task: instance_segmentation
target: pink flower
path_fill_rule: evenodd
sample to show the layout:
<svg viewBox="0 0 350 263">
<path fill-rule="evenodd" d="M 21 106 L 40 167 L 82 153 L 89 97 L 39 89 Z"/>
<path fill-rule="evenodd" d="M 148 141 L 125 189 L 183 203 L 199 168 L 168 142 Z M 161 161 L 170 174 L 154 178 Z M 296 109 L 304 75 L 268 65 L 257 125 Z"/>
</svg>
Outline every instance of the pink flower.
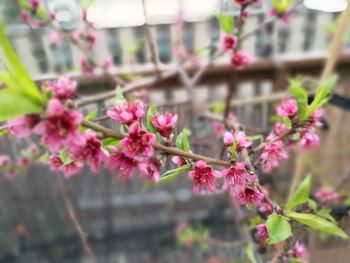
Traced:
<svg viewBox="0 0 350 263">
<path fill-rule="evenodd" d="M 54 94 L 54 97 L 61 100 L 71 99 L 73 98 L 77 88 L 77 84 L 76 81 L 74 81 L 66 77 L 60 77 L 56 82 L 48 83 L 47 82 L 48 87 L 52 89 Z"/>
<path fill-rule="evenodd" d="M 155 113 L 152 118 L 152 123 L 156 129 L 159 134 L 164 137 L 169 138 L 172 133 L 177 121 L 177 115 L 175 115 L 171 113 L 167 113 L 163 114 Z"/>
<path fill-rule="evenodd" d="M 21 156 L 17 161 L 17 165 L 22 168 L 26 168 L 30 163 L 31 160 L 27 157 L 25 156 Z"/>
<path fill-rule="evenodd" d="M 218 122 L 214 122 L 213 125 L 213 129 L 215 134 L 219 137 L 221 137 L 224 132 L 224 127 L 222 123 Z"/>
<path fill-rule="evenodd" d="M 324 108 L 320 108 L 316 110 L 312 115 L 309 120 L 310 125 L 313 125 L 317 127 L 322 127 L 323 125 L 323 123 L 322 123 L 325 113 L 325 112 Z"/>
<path fill-rule="evenodd" d="M 146 157 L 149 157 L 153 155 L 153 148 L 152 143 L 153 145 L 156 141 L 156 136 L 153 134 L 148 132 L 141 129 L 141 125 L 140 124 L 136 122 L 136 123 L 132 124 L 129 128 L 128 136 L 123 139 L 120 143 L 120 144 L 124 149 L 125 154 L 130 157 L 133 158 L 138 155 L 143 153 Z"/>
<path fill-rule="evenodd" d="M 248 53 L 244 51 L 238 51 L 234 53 L 233 53 L 231 57 L 230 62 L 232 67 L 239 70 L 243 69 L 249 64 L 252 62 L 252 56 Z"/>
<path fill-rule="evenodd" d="M 266 225 L 264 224 L 260 224 L 256 226 L 256 235 L 257 239 L 265 243 L 269 238 L 269 236 Z"/>
<path fill-rule="evenodd" d="M 113 68 L 114 63 L 112 59 L 110 58 L 109 58 L 104 61 L 102 67 L 103 65 L 103 68 L 107 70 L 111 68 L 112 66 Z"/>
<path fill-rule="evenodd" d="M 79 66 L 81 71 L 86 74 L 92 74 L 94 71 L 94 65 L 90 62 L 88 58 L 84 57 L 81 57 L 79 61 Z"/>
<path fill-rule="evenodd" d="M 30 0 L 30 4 L 33 10 L 36 10 L 40 5 L 40 0 Z"/>
<path fill-rule="evenodd" d="M 112 108 L 107 111 L 107 114 L 110 118 L 118 120 L 121 124 L 131 125 L 133 123 L 143 118 L 144 114 L 144 106 L 142 102 L 140 101 L 137 101 L 133 102 L 125 102 L 116 106 Z"/>
<path fill-rule="evenodd" d="M 29 136 L 31 133 L 31 129 L 38 123 L 40 119 L 38 115 L 31 114 L 33 115 L 27 115 L 22 117 L 18 117 L 7 122 L 9 131 L 10 134 L 15 136 L 19 138 L 23 138 Z"/>
<path fill-rule="evenodd" d="M 222 35 L 220 41 L 220 48 L 225 51 L 229 51 L 234 49 L 237 43 L 237 38 L 231 35 L 228 35 L 224 34 L 226 35 Z"/>
<path fill-rule="evenodd" d="M 286 99 L 282 101 L 281 104 L 276 110 L 277 115 L 282 116 L 290 117 L 294 117 L 297 113 L 298 109 L 297 103 L 295 99 Z"/>
<path fill-rule="evenodd" d="M 148 161 L 142 162 L 141 161 L 138 165 L 138 169 L 140 170 L 142 176 L 149 180 L 153 182 L 158 182 L 160 177 L 160 171 L 161 165 L 160 161 L 156 158 L 150 158 L 146 160 Z"/>
<path fill-rule="evenodd" d="M 273 209 L 270 204 L 266 203 L 262 203 L 258 208 L 259 213 L 260 213 L 266 216 L 271 214 Z"/>
<path fill-rule="evenodd" d="M 48 161 L 49 167 L 50 165 L 51 170 L 56 171 L 62 171 L 64 174 L 66 178 L 72 177 L 73 176 L 80 172 L 81 169 L 83 165 L 82 163 L 75 161 L 65 165 L 58 155 L 51 155 Z"/>
<path fill-rule="evenodd" d="M 187 163 L 186 159 L 183 158 L 178 156 L 173 156 L 172 158 L 172 162 L 177 165 L 182 166 L 186 164 Z"/>
<path fill-rule="evenodd" d="M 98 172 L 101 164 L 107 156 L 107 153 L 102 149 L 102 145 L 101 141 L 97 138 L 95 134 L 91 133 L 84 133 L 83 136 L 85 141 L 83 145 L 74 145 L 70 147 L 69 152 L 75 160 L 88 163 L 90 167 L 93 172 Z"/>
<path fill-rule="evenodd" d="M 70 178 L 70 177 L 74 176 L 80 172 L 82 167 L 83 167 L 83 164 L 79 162 L 75 161 L 74 161 L 70 163 L 62 166 L 60 170 L 62 170 L 66 178 Z"/>
<path fill-rule="evenodd" d="M 324 203 L 326 203 L 334 201 L 338 199 L 339 197 L 339 195 L 331 189 L 326 187 L 322 187 L 317 191 L 315 195 L 318 200 Z"/>
<path fill-rule="evenodd" d="M 270 16 L 275 16 L 281 19 L 282 19 L 282 21 L 286 24 L 290 23 L 289 22 L 290 12 L 281 12 L 276 9 L 277 8 L 272 8 L 270 11 Z"/>
<path fill-rule="evenodd" d="M 6 167 L 10 164 L 11 160 L 9 156 L 7 155 L 0 155 L 0 168 Z"/>
<path fill-rule="evenodd" d="M 134 159 L 127 156 L 121 151 L 116 147 L 110 145 L 109 149 L 114 152 L 108 157 L 107 156 L 106 163 L 107 167 L 112 168 L 110 169 L 115 169 L 124 173 L 124 177 L 125 179 L 129 179 L 131 177 L 133 169 L 135 168 L 138 163 L 137 159 Z"/>
<path fill-rule="evenodd" d="M 34 144 L 32 144 L 27 148 L 27 152 L 28 152 L 32 155 L 37 155 L 35 154 L 39 153 L 39 149 L 37 145 L 33 143 Z"/>
<path fill-rule="evenodd" d="M 260 204 L 264 197 L 264 196 L 259 190 L 247 185 L 241 188 L 242 189 L 237 192 L 236 193 L 236 198 L 240 204 L 244 205 L 249 204 L 253 204 L 251 205 L 257 206 Z"/>
<path fill-rule="evenodd" d="M 237 141 L 236 150 L 238 152 L 242 150 L 243 148 L 247 148 L 251 146 L 252 144 L 252 142 L 247 139 L 246 134 L 242 131 L 235 131 L 233 132 L 225 132 L 224 135 L 224 143 L 229 147 L 230 147 L 234 144 L 233 143 L 235 139 Z"/>
<path fill-rule="evenodd" d="M 308 258 L 308 254 L 306 246 L 298 241 L 297 241 L 294 246 L 292 250 L 292 255 L 294 258 L 307 260 Z"/>
<path fill-rule="evenodd" d="M 302 151 L 303 150 L 307 150 L 314 149 L 318 147 L 320 143 L 320 139 L 318 135 L 312 132 L 307 132 L 302 135 L 301 144 Z"/>
<path fill-rule="evenodd" d="M 83 136 L 78 132 L 79 125 L 83 122 L 83 114 L 78 110 L 74 110 L 70 111 L 65 108 L 61 102 L 57 99 L 53 99 L 49 101 L 46 112 L 46 119 L 41 121 L 33 130 L 34 133 L 42 135 L 42 140 L 48 147 L 49 151 L 53 152 L 57 152 L 61 150 L 65 147 L 70 147 L 76 145 L 83 145 L 85 141 Z"/>
<path fill-rule="evenodd" d="M 219 171 L 214 170 L 209 166 L 208 166 L 206 162 L 205 162 L 201 160 L 196 162 L 194 171 L 189 172 L 188 176 L 192 179 L 194 183 L 193 190 L 194 193 L 198 193 L 200 192 L 202 188 L 206 188 L 213 193 L 216 189 L 216 178 L 220 178 L 223 174 Z"/>
<path fill-rule="evenodd" d="M 255 175 L 250 175 L 245 168 L 245 164 L 243 163 L 237 163 L 235 166 L 230 168 L 223 171 L 223 175 L 224 175 L 226 180 L 223 186 L 223 190 L 225 191 L 231 189 L 236 190 L 241 189 L 245 184 L 247 179 L 248 180 L 255 180 L 257 179 Z"/>
<path fill-rule="evenodd" d="M 28 12 L 24 11 L 21 11 L 20 14 L 22 21 L 26 24 L 30 24 L 31 22 L 31 16 Z"/>
<path fill-rule="evenodd" d="M 51 45 L 57 45 L 61 43 L 62 43 L 63 40 L 61 34 L 57 31 L 54 30 L 49 33 L 49 41 Z"/>
<path fill-rule="evenodd" d="M 278 142 L 270 143 L 266 143 L 262 154 L 260 158 L 263 161 L 262 168 L 265 173 L 272 171 L 274 168 L 278 166 L 279 162 L 279 160 L 288 158 L 288 154 L 284 149 L 284 145 L 282 141 L 276 141 Z"/>
</svg>

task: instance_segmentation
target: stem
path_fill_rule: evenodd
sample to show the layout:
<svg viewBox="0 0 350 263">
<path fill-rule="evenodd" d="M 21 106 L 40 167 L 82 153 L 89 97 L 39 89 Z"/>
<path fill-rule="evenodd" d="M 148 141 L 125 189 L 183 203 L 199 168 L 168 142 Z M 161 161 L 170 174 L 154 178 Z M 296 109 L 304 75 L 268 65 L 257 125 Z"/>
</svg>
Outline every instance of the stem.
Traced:
<svg viewBox="0 0 350 263">
<path fill-rule="evenodd" d="M 155 149 L 171 155 L 180 156 L 180 157 L 189 158 L 195 160 L 202 160 L 208 163 L 208 164 L 225 167 L 229 167 L 230 163 L 227 161 L 220 160 L 209 157 L 180 150 L 174 147 L 165 146 L 157 143 L 153 144 L 153 146 Z M 84 120 L 82 124 L 82 125 L 86 127 L 102 133 L 107 136 L 110 137 L 118 139 L 122 139 L 126 136 L 120 133 L 119 133 L 92 122 Z"/>
</svg>

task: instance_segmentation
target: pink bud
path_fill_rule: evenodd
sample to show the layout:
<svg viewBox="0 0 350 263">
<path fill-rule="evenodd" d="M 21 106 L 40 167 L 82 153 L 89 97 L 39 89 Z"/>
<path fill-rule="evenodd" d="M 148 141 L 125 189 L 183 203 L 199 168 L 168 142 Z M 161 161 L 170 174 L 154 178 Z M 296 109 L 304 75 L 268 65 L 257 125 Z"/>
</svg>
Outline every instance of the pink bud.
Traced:
<svg viewBox="0 0 350 263">
<path fill-rule="evenodd" d="M 233 53 L 231 57 L 230 62 L 232 67 L 238 70 L 244 69 L 246 66 L 252 62 L 252 56 L 248 53 L 244 51 L 238 51 L 234 53 Z"/>
<path fill-rule="evenodd" d="M 164 137 L 169 138 L 172 133 L 177 121 L 177 115 L 175 115 L 171 113 L 167 113 L 163 114 L 155 113 L 152 118 L 152 123 L 158 132 L 158 133 Z"/>
</svg>

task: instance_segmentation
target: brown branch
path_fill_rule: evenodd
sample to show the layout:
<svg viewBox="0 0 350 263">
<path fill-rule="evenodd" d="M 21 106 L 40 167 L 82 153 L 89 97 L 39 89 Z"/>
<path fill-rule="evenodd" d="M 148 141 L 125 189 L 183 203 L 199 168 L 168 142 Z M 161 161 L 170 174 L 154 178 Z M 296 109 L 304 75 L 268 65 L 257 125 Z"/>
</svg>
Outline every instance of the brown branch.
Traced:
<svg viewBox="0 0 350 263">
<path fill-rule="evenodd" d="M 72 222 L 75 228 L 82 243 L 84 249 L 91 261 L 92 262 L 96 263 L 97 261 L 96 255 L 95 255 L 90 246 L 87 239 L 86 234 L 83 229 L 79 221 L 72 203 L 69 196 L 68 192 L 66 188 L 63 180 L 60 174 L 56 172 L 56 178 L 58 183 L 59 189 L 60 194 L 63 200 L 65 206 L 67 210 L 69 218 Z"/>
<path fill-rule="evenodd" d="M 209 157 L 180 150 L 174 147 L 165 146 L 157 143 L 153 144 L 154 149 L 161 151 L 170 155 L 178 156 L 186 158 L 189 158 L 193 160 L 202 160 L 208 163 L 208 164 L 225 167 L 229 167 L 230 163 L 227 161 L 220 160 Z M 95 123 L 88 121 L 84 120 L 86 121 L 83 121 L 82 125 L 95 131 L 103 133 L 105 136 L 118 139 L 122 139 L 126 136 L 120 133 L 109 129 Z"/>
</svg>

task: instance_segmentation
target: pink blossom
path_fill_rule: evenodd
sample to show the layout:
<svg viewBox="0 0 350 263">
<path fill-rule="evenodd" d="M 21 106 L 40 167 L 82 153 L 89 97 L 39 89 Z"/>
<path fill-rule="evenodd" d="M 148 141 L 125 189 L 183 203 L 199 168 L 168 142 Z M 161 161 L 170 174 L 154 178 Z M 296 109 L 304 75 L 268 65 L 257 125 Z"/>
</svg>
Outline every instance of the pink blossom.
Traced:
<svg viewBox="0 0 350 263">
<path fill-rule="evenodd" d="M 206 162 L 205 162 L 201 160 L 196 162 L 195 166 L 194 171 L 189 172 L 188 176 L 192 179 L 194 183 L 193 190 L 194 193 L 198 193 L 200 192 L 202 188 L 206 188 L 213 193 L 216 189 L 216 178 L 218 178 L 222 177 L 222 173 L 220 171 L 214 170 L 209 166 L 208 166 Z"/>
<path fill-rule="evenodd" d="M 114 63 L 112 59 L 110 58 L 106 59 L 103 63 L 103 68 L 107 70 L 111 68 L 112 66 L 113 68 Z"/>
<path fill-rule="evenodd" d="M 183 158 L 179 156 L 173 156 L 172 158 L 172 162 L 177 165 L 182 166 L 186 164 L 187 163 L 186 159 Z"/>
<path fill-rule="evenodd" d="M 163 114 L 155 113 L 152 118 L 152 123 L 156 129 L 159 134 L 164 137 L 169 138 L 172 133 L 177 121 L 177 115 L 175 115 L 171 113 L 167 113 Z"/>
<path fill-rule="evenodd" d="M 56 171 L 62 171 L 64 174 L 66 178 L 72 177 L 73 176 L 80 172 L 81 168 L 82 168 L 83 164 L 77 161 L 74 161 L 70 163 L 65 165 L 58 155 L 51 155 L 48 161 L 49 167 L 50 165 L 51 170 Z"/>
<path fill-rule="evenodd" d="M 128 136 L 123 139 L 120 143 L 120 144 L 124 149 L 124 153 L 128 156 L 132 158 L 136 158 L 134 157 L 138 155 L 143 153 L 146 157 L 149 157 L 153 155 L 153 148 L 152 144 L 156 142 L 156 136 L 153 134 L 148 132 L 141 129 L 141 125 L 137 122 L 136 122 L 129 127 Z"/>
<path fill-rule="evenodd" d="M 11 160 L 9 156 L 7 155 L 0 155 L 0 168 L 6 167 L 10 164 Z"/>
<path fill-rule="evenodd" d="M 279 162 L 279 160 L 288 158 L 288 154 L 284 149 L 284 145 L 282 141 L 276 141 L 278 142 L 270 143 L 266 143 L 262 154 L 260 158 L 263 161 L 262 168 L 265 173 L 272 171 L 274 168 L 278 166 Z"/>
<path fill-rule="evenodd" d="M 253 204 L 251 205 L 257 206 L 261 203 L 264 197 L 264 195 L 257 189 L 251 186 L 245 185 L 245 186 L 240 189 L 240 190 L 236 192 L 236 198 L 240 204 L 244 205 L 249 204 Z"/>
<path fill-rule="evenodd" d="M 269 234 L 267 228 L 265 224 L 260 224 L 256 226 L 256 235 L 257 239 L 265 243 L 269 238 Z"/>
<path fill-rule="evenodd" d="M 292 257 L 299 259 L 302 259 L 307 260 L 308 258 L 308 252 L 306 246 L 298 241 L 297 241 L 294 246 L 292 250 Z"/>
<path fill-rule="evenodd" d="M 113 152 L 108 158 L 107 156 L 106 163 L 107 167 L 112 168 L 110 169 L 115 169 L 124 173 L 124 177 L 125 179 L 129 179 L 131 177 L 133 169 L 137 166 L 138 162 L 138 160 L 133 158 L 131 158 L 126 155 L 116 147 L 110 145 L 109 149 Z"/>
<path fill-rule="evenodd" d="M 223 174 L 225 177 L 225 182 L 223 186 L 223 190 L 225 191 L 231 189 L 241 189 L 244 185 L 247 179 L 248 180 L 255 180 L 257 176 L 251 175 L 249 174 L 246 169 L 244 163 L 237 163 L 236 165 L 228 169 L 224 170 L 223 169 Z"/>
<path fill-rule="evenodd" d="M 32 144 L 27 148 L 27 152 L 28 152 L 32 155 L 36 155 L 39 151 L 39 147 L 35 144 L 34 143 Z"/>
<path fill-rule="evenodd" d="M 214 122 L 213 125 L 213 129 L 215 134 L 219 137 L 221 137 L 224 132 L 224 127 L 222 123 L 218 122 Z"/>
<path fill-rule="evenodd" d="M 54 30 L 50 32 L 49 37 L 49 41 L 51 45 L 57 45 L 61 43 L 62 43 L 63 40 L 61 34 L 57 31 Z"/>
<path fill-rule="evenodd" d="M 94 71 L 94 65 L 90 62 L 88 58 L 84 57 L 81 57 L 79 60 L 79 66 L 81 71 L 86 74 L 92 74 Z"/>
<path fill-rule="evenodd" d="M 281 12 L 275 8 L 272 8 L 269 13 L 270 13 L 270 16 L 275 16 L 281 19 L 282 19 L 282 21 L 286 24 L 290 23 L 289 22 L 290 14 L 290 12 Z"/>
<path fill-rule="evenodd" d="M 140 101 L 137 101 L 133 102 L 125 102 L 116 106 L 115 106 L 107 111 L 107 114 L 110 118 L 118 120 L 121 124 L 131 125 L 133 123 L 143 118 L 144 114 L 144 106 L 142 102 Z"/>
<path fill-rule="evenodd" d="M 95 134 L 91 133 L 84 133 L 83 137 L 85 141 L 83 145 L 74 145 L 70 147 L 69 152 L 75 160 L 88 163 L 90 167 L 93 172 L 98 172 L 101 164 L 102 164 L 104 160 L 107 156 L 107 153 L 102 149 L 102 145 L 101 141 L 97 138 Z"/>
<path fill-rule="evenodd" d="M 140 171 L 142 176 L 149 180 L 153 182 L 158 182 L 160 177 L 160 172 L 161 164 L 158 158 L 150 158 L 145 161 L 138 164 L 138 168 Z"/>
<path fill-rule="evenodd" d="M 235 37 L 231 35 L 227 35 L 225 34 L 221 36 L 220 43 L 220 48 L 225 51 L 229 51 L 234 49 L 236 47 L 237 41 L 236 37 Z"/>
<path fill-rule="evenodd" d="M 307 132 L 303 134 L 301 140 L 301 146 L 302 150 L 307 150 L 314 149 L 318 147 L 320 143 L 320 139 L 318 135 L 312 132 Z"/>
<path fill-rule="evenodd" d="M 288 128 L 284 123 L 279 122 L 275 123 L 275 124 L 273 132 L 276 136 L 281 136 L 281 135 L 286 133 L 288 130 Z"/>
<path fill-rule="evenodd" d="M 46 112 L 46 119 L 42 120 L 33 130 L 34 133 L 42 135 L 42 140 L 48 147 L 49 151 L 53 152 L 57 152 L 61 150 L 65 147 L 70 147 L 74 145 L 81 145 L 85 142 L 83 137 L 78 131 L 78 126 L 82 123 L 83 119 L 82 113 L 78 110 L 67 110 L 63 105 L 59 99 L 53 99 L 49 101 Z"/>
<path fill-rule="evenodd" d="M 339 197 L 339 195 L 331 189 L 326 187 L 322 187 L 317 191 L 315 195 L 318 200 L 324 203 L 331 202 L 337 200 Z"/>
<path fill-rule="evenodd" d="M 266 216 L 271 214 L 273 210 L 273 209 L 270 204 L 266 203 L 262 203 L 258 208 L 259 213 L 260 213 Z"/>
<path fill-rule="evenodd" d="M 276 110 L 277 115 L 282 116 L 289 117 L 293 117 L 297 114 L 298 108 L 297 103 L 295 99 L 286 99 L 282 101 L 281 104 Z"/>
<path fill-rule="evenodd" d="M 52 89 L 54 94 L 54 97 L 61 100 L 71 99 L 73 98 L 77 88 L 77 82 L 70 79 L 66 77 L 61 77 L 55 82 L 47 83 L 48 87 Z"/>
<path fill-rule="evenodd" d="M 29 158 L 25 156 L 21 156 L 17 161 L 17 165 L 22 168 L 26 168 L 30 163 L 31 162 L 30 158 Z"/>
<path fill-rule="evenodd" d="M 19 138 L 23 138 L 29 136 L 31 133 L 31 129 L 38 123 L 40 119 L 38 115 L 27 115 L 22 117 L 18 117 L 14 119 L 12 119 L 7 122 L 9 131 L 10 134 L 15 136 Z"/>
<path fill-rule="evenodd" d="M 36 10 L 40 5 L 40 0 L 30 0 L 30 4 L 33 10 Z"/>
<path fill-rule="evenodd" d="M 4 83 L 0 82 L 0 90 L 4 89 L 5 87 L 6 89 L 6 85 Z"/>
<path fill-rule="evenodd" d="M 325 112 L 324 108 L 319 108 L 312 114 L 308 121 L 308 126 L 311 127 L 313 126 L 318 127 L 322 127 L 323 125 L 323 123 L 322 123 Z"/>
<path fill-rule="evenodd" d="M 252 142 L 247 139 L 246 134 L 242 131 L 235 131 L 233 132 L 225 132 L 224 135 L 224 143 L 229 147 L 230 147 L 234 144 L 233 143 L 235 139 L 237 143 L 236 147 L 236 151 L 239 152 L 244 148 L 247 148 L 251 146 L 252 144 Z"/>
<path fill-rule="evenodd" d="M 31 22 L 31 16 L 28 12 L 24 11 L 21 11 L 20 14 L 22 21 L 26 24 L 30 24 Z"/>
<path fill-rule="evenodd" d="M 248 53 L 244 51 L 238 51 L 234 53 L 233 53 L 231 57 L 230 62 L 232 67 L 239 70 L 243 69 L 249 64 L 252 62 L 252 56 Z"/>
</svg>

